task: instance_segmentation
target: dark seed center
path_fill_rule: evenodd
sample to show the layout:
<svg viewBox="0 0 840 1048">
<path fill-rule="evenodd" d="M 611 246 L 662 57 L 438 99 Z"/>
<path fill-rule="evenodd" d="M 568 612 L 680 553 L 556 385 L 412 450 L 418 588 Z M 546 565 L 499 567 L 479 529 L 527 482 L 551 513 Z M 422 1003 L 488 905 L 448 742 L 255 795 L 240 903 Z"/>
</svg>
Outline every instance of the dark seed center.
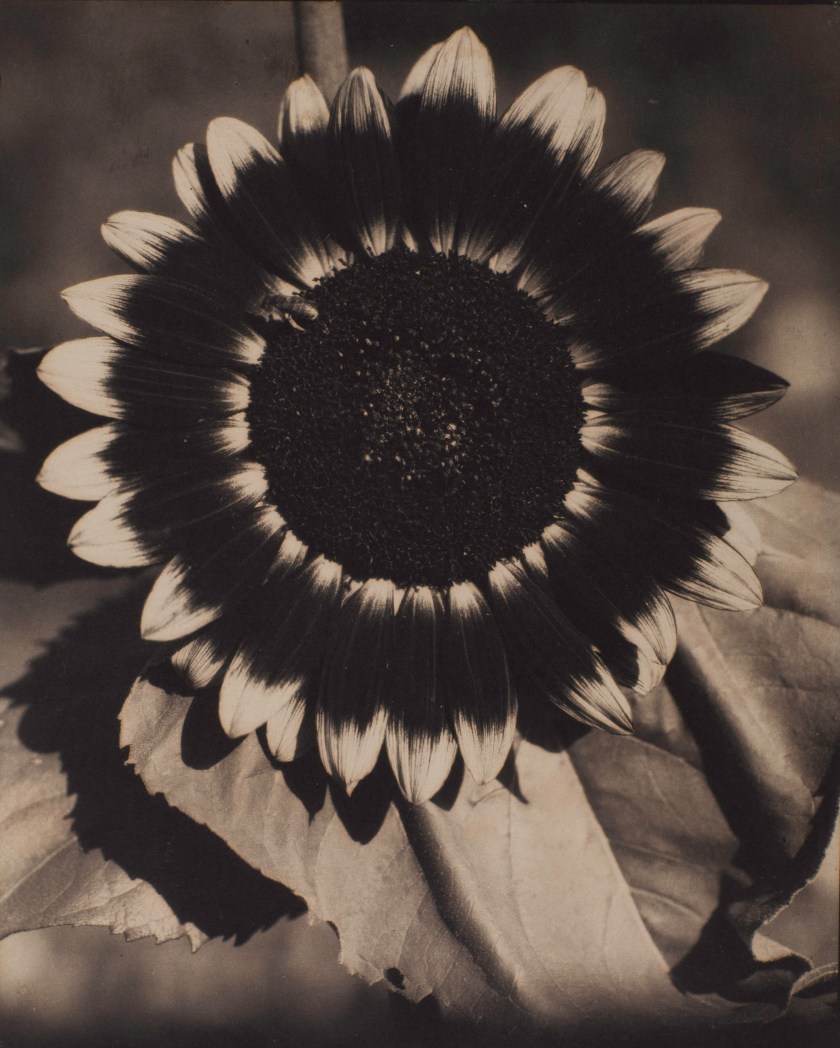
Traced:
<svg viewBox="0 0 840 1048">
<path fill-rule="evenodd" d="M 268 349 L 252 380 L 249 421 L 256 459 L 265 466 L 274 503 L 303 542 L 338 562 L 355 578 L 388 577 L 400 584 L 440 585 L 480 577 L 499 558 L 513 555 L 535 539 L 558 513 L 581 460 L 582 397 L 575 370 L 558 327 L 548 322 L 537 305 L 506 277 L 463 258 L 412 254 L 400 248 L 377 258 L 362 260 L 320 283 L 307 295 L 319 314 L 302 332 L 280 322 L 267 325 Z"/>
</svg>

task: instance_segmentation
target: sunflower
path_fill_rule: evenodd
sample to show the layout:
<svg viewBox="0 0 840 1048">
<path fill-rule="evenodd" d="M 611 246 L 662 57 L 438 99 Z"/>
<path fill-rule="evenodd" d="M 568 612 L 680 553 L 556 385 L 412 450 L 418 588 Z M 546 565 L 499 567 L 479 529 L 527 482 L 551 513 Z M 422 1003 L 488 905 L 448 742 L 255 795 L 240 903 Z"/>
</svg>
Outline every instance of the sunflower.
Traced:
<svg viewBox="0 0 840 1048">
<path fill-rule="evenodd" d="M 188 145 L 174 159 L 175 184 L 191 222 L 121 211 L 103 226 L 105 240 L 140 273 L 92 280 L 64 292 L 71 309 L 103 335 L 64 343 L 45 355 L 39 375 L 63 399 L 112 421 L 62 444 L 48 458 L 38 479 L 50 492 L 98 503 L 78 521 L 68 540 L 77 555 L 96 564 L 124 567 L 163 564 L 141 615 L 143 636 L 170 645 L 170 660 L 194 689 L 216 688 L 222 727 L 233 738 L 261 729 L 277 761 L 292 761 L 316 741 L 326 770 L 350 788 L 373 770 L 384 747 L 401 791 L 417 803 L 441 789 L 458 751 L 480 784 L 498 775 L 511 747 L 521 695 L 538 695 L 589 727 L 631 732 L 630 691 L 645 693 L 660 680 L 677 644 L 670 593 L 719 608 L 745 610 L 761 604 L 761 590 L 750 565 L 726 540 L 732 520 L 717 504 L 771 495 L 795 478 L 783 455 L 730 423 L 776 401 L 787 384 L 766 370 L 707 349 L 748 320 L 766 291 L 764 282 L 737 271 L 697 268 L 704 242 L 721 217 L 713 210 L 688 208 L 648 220 L 664 157 L 638 150 L 598 169 L 605 101 L 576 68 L 555 68 L 527 88 L 497 120 L 493 66 L 483 45 L 467 27 L 419 58 L 394 107 L 365 68 L 354 69 L 330 106 L 307 76 L 292 82 L 281 102 L 278 149 L 246 123 L 223 117 L 209 124 L 206 146 Z"/>
</svg>

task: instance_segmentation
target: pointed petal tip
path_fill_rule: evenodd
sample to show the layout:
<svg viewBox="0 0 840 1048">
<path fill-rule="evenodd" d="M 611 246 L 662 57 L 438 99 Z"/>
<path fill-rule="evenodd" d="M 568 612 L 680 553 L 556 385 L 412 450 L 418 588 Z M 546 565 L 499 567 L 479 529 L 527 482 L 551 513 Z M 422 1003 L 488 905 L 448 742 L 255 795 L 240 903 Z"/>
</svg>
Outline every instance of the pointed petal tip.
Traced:
<svg viewBox="0 0 840 1048">
<path fill-rule="evenodd" d="M 224 677 L 219 690 L 218 711 L 219 721 L 226 735 L 233 739 L 244 737 L 265 724 L 268 717 L 263 715 L 263 690 L 255 686 L 243 664 L 241 656 L 235 656 Z"/>
<path fill-rule="evenodd" d="M 633 687 L 633 691 L 637 694 L 641 695 L 645 695 L 655 688 L 662 680 L 668 666 L 660 662 L 649 659 L 639 659 L 639 674 L 637 682 Z"/>
<path fill-rule="evenodd" d="M 147 597 L 141 615 L 140 630 L 142 639 L 157 642 L 178 640 L 191 634 L 212 622 L 222 614 L 224 608 L 191 601 L 191 594 L 184 587 L 185 572 L 179 558 L 175 557 L 163 569 L 155 581 Z"/>
<path fill-rule="evenodd" d="M 443 45 L 441 41 L 428 48 L 414 64 L 402 86 L 399 96 L 400 100 L 421 95 L 427 77 Z"/>
<path fill-rule="evenodd" d="M 465 42 L 471 45 L 481 45 L 480 39 L 470 26 L 465 25 L 451 33 L 444 43 L 444 46 L 451 42 L 456 43 Z"/>
<path fill-rule="evenodd" d="M 506 724 L 497 732 L 486 732 L 481 735 L 476 731 L 475 726 L 470 724 L 463 718 L 456 718 L 455 729 L 460 751 L 466 767 L 477 785 L 483 786 L 497 778 L 509 755 L 515 733 L 516 717 L 514 713 Z"/>
<path fill-rule="evenodd" d="M 35 480 L 44 489 L 67 498 L 82 501 L 98 501 L 106 496 L 116 486 L 103 455 L 116 433 L 111 424 L 82 432 L 54 448 L 44 461 Z"/>
<path fill-rule="evenodd" d="M 375 91 L 377 88 L 375 75 L 367 66 L 356 66 L 349 73 L 342 87 L 349 91 L 352 88 L 356 90 L 363 89 L 367 91 Z"/>
<path fill-rule="evenodd" d="M 625 700 L 620 706 L 607 712 L 601 711 L 601 715 L 597 719 L 595 726 L 611 734 L 628 736 L 635 734 L 635 728 L 629 706 Z"/>
<path fill-rule="evenodd" d="M 631 708 L 626 698 L 606 668 L 602 664 L 599 678 L 593 682 L 579 682 L 574 691 L 566 695 L 564 701 L 558 704 L 575 718 L 590 726 L 613 734 L 628 735 L 635 732 Z"/>
<path fill-rule="evenodd" d="M 363 730 L 348 722 L 337 724 L 320 709 L 317 716 L 317 730 L 319 749 L 322 762 L 328 773 L 349 789 L 370 774 L 378 761 L 384 740 L 386 725 L 384 711 L 380 711 Z"/>
<path fill-rule="evenodd" d="M 402 728 L 391 726 L 386 737 L 386 748 L 395 779 L 406 800 L 413 804 L 421 804 L 435 796 L 443 786 L 450 774 L 457 751 L 457 743 L 447 730 L 435 738 L 413 737 Z"/>
</svg>

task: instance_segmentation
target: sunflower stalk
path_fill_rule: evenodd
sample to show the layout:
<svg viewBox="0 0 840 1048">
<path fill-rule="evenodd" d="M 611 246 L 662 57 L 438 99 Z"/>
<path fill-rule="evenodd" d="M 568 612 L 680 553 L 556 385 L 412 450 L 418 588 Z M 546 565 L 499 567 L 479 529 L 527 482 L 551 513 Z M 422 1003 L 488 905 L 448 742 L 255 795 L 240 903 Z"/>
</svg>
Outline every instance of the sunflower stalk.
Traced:
<svg viewBox="0 0 840 1048">
<path fill-rule="evenodd" d="M 339 0 L 295 0 L 293 5 L 296 45 L 301 76 L 308 74 L 320 87 L 328 99 L 332 98 L 349 71 L 348 59 L 342 9 Z"/>
</svg>

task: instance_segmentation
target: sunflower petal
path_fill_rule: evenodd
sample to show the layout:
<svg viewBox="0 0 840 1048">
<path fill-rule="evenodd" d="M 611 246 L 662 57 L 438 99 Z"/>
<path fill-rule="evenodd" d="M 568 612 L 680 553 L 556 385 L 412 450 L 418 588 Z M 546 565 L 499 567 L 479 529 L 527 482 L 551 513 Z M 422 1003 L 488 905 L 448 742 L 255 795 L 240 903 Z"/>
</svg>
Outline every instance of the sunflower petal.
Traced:
<svg viewBox="0 0 840 1048">
<path fill-rule="evenodd" d="M 493 251 L 502 250 L 493 260 L 493 268 L 502 271 L 512 270 L 519 261 L 529 234 L 546 209 L 557 205 L 572 184 L 591 163 L 599 150 L 604 114 L 603 98 L 596 92 L 589 93 L 584 75 L 579 70 L 567 66 L 550 71 L 534 83 L 516 99 L 500 121 L 488 146 L 487 157 L 482 166 L 489 172 L 488 182 L 470 222 L 468 238 L 462 239 L 459 246 L 464 253 L 478 261 L 485 261 Z"/>
<path fill-rule="evenodd" d="M 117 428 L 112 424 L 85 431 L 55 448 L 44 462 L 36 479 L 40 486 L 49 491 L 67 498 L 96 501 L 102 498 L 115 488 L 118 482 L 108 469 L 106 454 L 117 433 Z"/>
<path fill-rule="evenodd" d="M 636 150 L 619 158 L 608 165 L 593 178 L 593 187 L 596 193 L 609 197 L 612 202 L 619 203 L 624 218 L 634 224 L 642 222 L 651 208 L 665 162 L 664 154 L 649 150 Z"/>
<path fill-rule="evenodd" d="M 258 131 L 241 121 L 231 118 L 217 118 L 208 126 L 207 141 L 209 161 L 227 209 L 243 238 L 266 267 L 300 287 L 308 286 L 331 271 L 333 262 L 326 251 L 326 245 L 294 186 L 287 166 L 277 151 Z"/>
<path fill-rule="evenodd" d="M 669 267 L 676 270 L 687 269 L 697 265 L 700 260 L 705 242 L 721 220 L 721 214 L 714 209 L 696 208 L 683 208 L 657 218 L 638 228 L 634 235 L 641 240 Z"/>
<path fill-rule="evenodd" d="M 97 501 L 113 491 L 135 489 L 169 478 L 179 477 L 192 479 L 199 474 L 230 472 L 232 459 L 250 445 L 248 427 L 242 415 L 229 418 L 208 420 L 195 427 L 151 432 L 117 423 L 87 431 L 59 446 L 48 457 L 36 479 L 46 489 L 69 498 Z"/>
<path fill-rule="evenodd" d="M 202 237 L 177 220 L 160 215 L 126 210 L 111 215 L 102 227 L 102 235 L 107 245 L 117 252 L 128 262 L 143 272 L 155 272 L 165 265 L 168 256 L 179 247 L 200 248 L 203 244 Z"/>
<path fill-rule="evenodd" d="M 126 419 L 140 426 L 182 426 L 192 421 L 233 414 L 248 406 L 248 384 L 242 376 L 226 369 L 192 368 L 146 356 L 103 337 L 76 340 L 60 344 L 45 355 L 38 369 L 39 378 L 57 394 L 73 405 L 93 413 L 116 419 Z"/>
<path fill-rule="evenodd" d="M 517 701 L 503 643 L 491 612 L 479 590 L 470 582 L 452 585 L 448 594 L 445 652 L 443 666 L 448 703 L 460 750 L 467 768 L 479 784 L 485 784 L 497 776 L 507 758 L 512 742 L 517 718 Z"/>
<path fill-rule="evenodd" d="M 583 386 L 584 400 L 589 407 L 610 414 L 618 414 L 629 411 L 672 416 L 676 420 L 697 420 L 705 423 L 724 422 L 744 417 L 764 409 L 779 400 L 787 390 L 788 384 L 784 379 L 746 360 L 705 350 L 683 362 L 680 367 L 654 372 L 625 371 L 611 375 L 608 380 L 597 379 Z"/>
<path fill-rule="evenodd" d="M 693 301 L 695 310 L 702 320 L 694 334 L 695 345 L 699 348 L 706 348 L 737 330 L 749 320 L 762 300 L 768 289 L 766 282 L 739 271 L 722 269 L 693 270 L 680 276 L 679 289 Z"/>
<path fill-rule="evenodd" d="M 519 287 L 540 300 L 551 316 L 561 321 L 587 307 L 587 298 L 594 298 L 593 311 L 596 321 L 603 313 L 601 298 L 605 278 L 612 299 L 616 298 L 615 271 L 620 276 L 619 288 L 635 281 L 639 258 L 634 256 L 632 266 L 621 263 L 621 252 L 640 244 L 632 235 L 637 226 L 644 221 L 651 207 L 664 162 L 662 154 L 641 149 L 619 158 L 585 181 L 577 179 L 568 191 L 554 194 L 545 208 L 541 221 L 533 226 L 518 277 Z M 656 262 L 655 272 L 660 272 L 665 265 L 648 251 L 644 253 L 643 273 L 647 276 L 652 256 Z M 596 280 L 590 270 L 594 262 L 606 259 L 606 279 L 596 267 Z M 575 288 L 575 296 L 570 296 L 570 287 Z M 610 264 L 614 256 L 620 264 Z"/>
<path fill-rule="evenodd" d="M 416 99 L 419 104 L 428 75 L 444 43 L 438 42 L 427 49 L 414 64 L 404 82 L 399 95 L 398 112 L 404 100 Z"/>
<path fill-rule="evenodd" d="M 330 774 L 350 786 L 369 774 L 376 763 L 385 736 L 386 714 L 383 698 L 388 662 L 392 654 L 394 635 L 394 584 L 389 581 L 371 578 L 346 600 L 340 612 L 322 672 L 317 719 L 317 730 L 322 762 Z"/>
<path fill-rule="evenodd" d="M 239 643 L 242 627 L 239 617 L 235 615 L 223 615 L 196 636 L 172 653 L 170 660 L 175 669 L 185 677 L 193 688 L 202 689 L 210 686 L 221 674 Z"/>
<path fill-rule="evenodd" d="M 411 588 L 404 594 L 395 622 L 395 637 L 387 706 L 390 713 L 386 737 L 386 746 L 390 762 L 399 786 L 405 797 L 412 803 L 422 803 L 439 791 L 450 772 L 457 749 L 456 743 L 447 725 L 447 717 L 441 685 L 440 651 L 444 606 L 439 593 L 427 586 Z"/>
<path fill-rule="evenodd" d="M 128 568 L 148 565 L 162 559 L 160 551 L 144 542 L 142 535 L 138 534 L 126 519 L 129 494 L 110 494 L 77 521 L 70 534 L 68 544 L 75 554 L 86 561 L 103 566 Z"/>
<path fill-rule="evenodd" d="M 676 632 L 672 610 L 666 596 L 655 586 L 644 587 L 641 581 L 625 573 L 607 549 L 589 547 L 578 532 L 567 523 L 550 525 L 543 533 L 541 543 L 546 559 L 554 598 L 560 610 L 599 650 L 618 683 L 643 693 L 659 683 L 675 650 Z"/>
<path fill-rule="evenodd" d="M 238 306 L 249 307 L 259 302 L 275 283 L 264 271 L 233 243 L 218 236 L 211 236 L 207 230 L 199 233 L 174 220 L 153 214 L 130 211 L 122 211 L 111 216 L 102 227 L 102 234 L 106 243 L 139 271 L 192 287 Z"/>
<path fill-rule="evenodd" d="M 330 122 L 330 132 L 344 214 L 361 250 L 370 255 L 380 255 L 394 246 L 400 215 L 400 175 L 392 129 L 391 114 L 371 72 L 359 67 L 351 73 L 339 89 L 333 104 Z"/>
<path fill-rule="evenodd" d="M 214 224 L 214 214 L 218 214 L 222 202 L 221 195 L 213 179 L 205 146 L 194 143 L 190 143 L 180 149 L 173 160 L 173 178 L 177 194 L 191 218 L 202 230 Z"/>
<path fill-rule="evenodd" d="M 299 758 L 315 742 L 315 733 L 308 713 L 307 704 L 298 698 L 297 700 L 288 702 L 269 718 L 266 725 L 266 739 L 268 747 L 275 759 L 281 762 L 290 762 Z"/>
<path fill-rule="evenodd" d="M 723 610 L 748 611 L 760 606 L 762 599 L 761 585 L 753 569 L 742 556 L 710 528 L 697 523 L 699 513 L 689 508 L 682 512 L 603 487 L 594 487 L 586 490 L 578 490 L 567 496 L 566 506 L 576 520 L 583 521 L 593 544 L 612 550 L 616 559 L 623 563 L 634 563 L 650 572 L 659 585 L 678 596 Z"/>
<path fill-rule="evenodd" d="M 237 470 L 229 470 L 221 476 L 197 477 L 187 483 L 160 481 L 137 490 L 109 494 L 77 522 L 70 535 L 69 544 L 74 553 L 82 559 L 104 566 L 133 567 L 161 561 L 194 538 L 197 529 L 212 527 L 223 534 L 231 511 L 254 507 L 268 489 L 262 468 L 253 463 Z"/>
<path fill-rule="evenodd" d="M 791 463 L 775 448 L 756 437 L 728 425 L 703 427 L 682 424 L 630 412 L 608 418 L 599 415 L 581 428 L 581 442 L 610 475 L 619 474 L 622 481 L 695 499 L 742 500 L 769 496 L 782 490 L 795 480 L 796 472 Z"/>
<path fill-rule="evenodd" d="M 329 108 L 320 89 L 310 76 L 304 75 L 291 82 L 282 99 L 278 121 L 278 138 L 283 157 L 286 161 L 302 171 L 322 171 L 326 162 L 326 143 L 329 118 Z"/>
<path fill-rule="evenodd" d="M 412 226 L 417 237 L 437 252 L 447 253 L 453 250 L 458 218 L 469 195 L 477 156 L 495 118 L 496 95 L 493 67 L 488 52 L 469 28 L 462 28 L 432 52 L 427 52 L 412 72 L 413 82 L 404 96 L 410 98 L 415 89 L 418 103 L 411 130 L 413 150 L 405 165 L 410 186 Z M 400 112 L 401 130 L 405 129 L 407 101 L 403 101 Z"/>
<path fill-rule="evenodd" d="M 530 578 L 521 565 L 508 561 L 497 563 L 488 575 L 488 585 L 492 607 L 506 641 L 522 672 L 560 708 L 585 724 L 617 733 L 632 732 L 631 712 L 627 702 L 599 656 L 584 637 L 573 628 L 542 585 Z"/>
<path fill-rule="evenodd" d="M 220 693 L 219 716 L 224 729 L 232 738 L 248 733 L 284 711 L 292 715 L 287 708 L 309 699 L 308 690 L 315 687 L 334 621 L 340 605 L 342 573 L 340 567 L 320 557 L 297 571 L 276 571 L 266 580 L 251 626 L 226 673 Z"/>
<path fill-rule="evenodd" d="M 145 639 L 157 641 L 177 640 L 197 631 L 217 619 L 228 606 L 254 586 L 259 586 L 268 571 L 277 552 L 284 523 L 275 512 L 262 510 L 245 515 L 228 536 L 213 535 L 194 542 L 188 551 L 181 552 L 168 563 L 154 584 L 146 601 L 141 618 L 141 633 Z"/>
<path fill-rule="evenodd" d="M 265 340 L 216 301 L 199 291 L 150 275 L 105 277 L 75 285 L 62 293 L 69 306 L 77 316 L 119 341 L 160 356 L 191 365 L 221 365 L 256 364 L 265 349 Z"/>
</svg>

